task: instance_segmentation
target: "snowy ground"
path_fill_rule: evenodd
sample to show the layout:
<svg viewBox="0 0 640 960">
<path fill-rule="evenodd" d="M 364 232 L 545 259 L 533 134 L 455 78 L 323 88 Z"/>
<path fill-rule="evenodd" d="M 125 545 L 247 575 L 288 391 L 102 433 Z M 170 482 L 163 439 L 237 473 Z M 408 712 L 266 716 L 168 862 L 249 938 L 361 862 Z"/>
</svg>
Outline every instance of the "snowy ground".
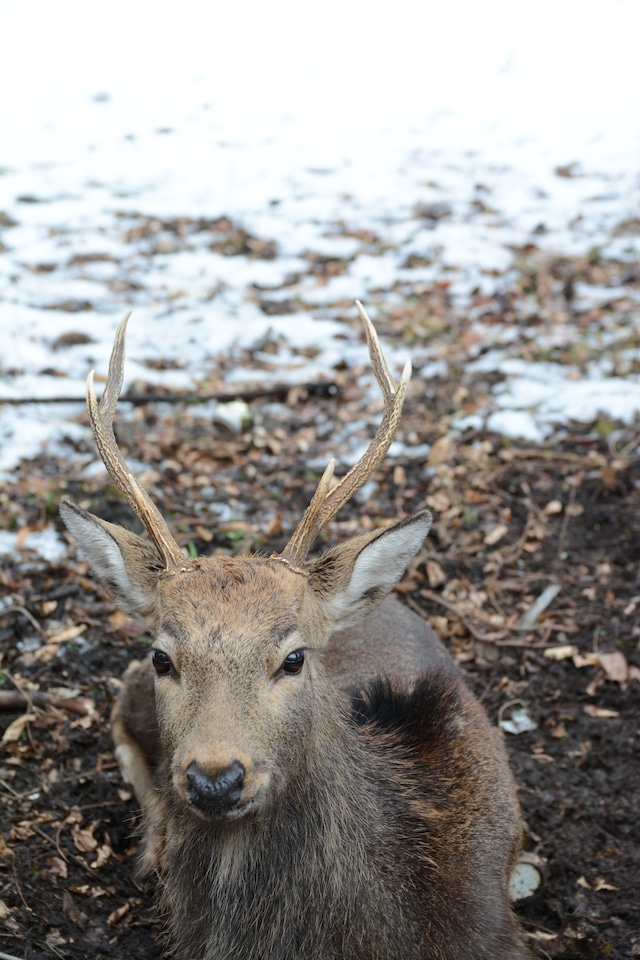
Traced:
<svg viewBox="0 0 640 960">
<path fill-rule="evenodd" d="M 90 368 L 105 369 L 115 324 L 125 310 L 132 308 L 126 376 L 176 385 L 192 384 L 218 352 L 258 342 L 269 328 L 295 347 L 316 343 L 323 351 L 305 370 L 306 379 L 360 344 L 344 343 L 345 325 L 335 323 L 334 304 L 350 299 L 379 300 L 371 292 L 392 286 L 410 254 L 429 255 L 430 264 L 411 271 L 429 285 L 447 273 L 456 303 L 464 308 L 473 291 L 488 289 L 512 262 L 512 248 L 535 236 L 537 245 L 572 255 L 593 249 L 634 262 L 640 245 L 639 237 L 612 237 L 613 226 L 640 213 L 640 112 L 636 49 L 640 14 L 634 0 L 617 0 L 604 7 L 568 0 L 529 7 L 493 0 L 420 6 L 403 0 L 379 12 L 359 2 L 306 7 L 284 1 L 217 6 L 187 1 L 169 15 L 148 3 L 114 3 L 98 14 L 80 3 L 64 2 L 7 6 L 0 15 L 4 51 L 0 62 L 0 397 L 80 396 Z M 640 409 L 639 378 L 611 376 L 604 349 L 601 363 L 581 376 L 552 363 L 529 368 L 515 356 L 509 331 L 494 332 L 494 348 L 477 361 L 490 370 L 511 363 L 509 384 L 500 390 L 491 427 L 534 438 L 545 436 L 545 423 L 594 408 L 627 419 Z M 17 462 L 74 431 L 78 405 L 0 406 L 0 471 L 9 476 Z M 212 253 L 198 233 L 177 246 L 173 235 L 135 235 L 142 218 L 225 217 L 278 246 L 274 260 Z M 251 295 L 252 283 L 281 289 L 273 297 L 295 295 L 307 305 L 303 311 L 267 317 Z M 322 284 L 302 270 L 307 252 L 349 259 L 347 271 Z M 386 249 L 370 251 L 344 230 L 374 231 Z M 86 334 L 90 342 L 53 353 L 54 341 L 69 332 Z M 149 359 L 179 359 L 180 370 L 149 370 Z M 612 291 L 589 288 L 581 293 L 596 304 Z M 430 204 L 445 204 L 446 216 L 424 216 Z M 293 288 L 286 278 L 303 272 Z M 640 329 L 639 309 L 629 321 Z"/>
</svg>

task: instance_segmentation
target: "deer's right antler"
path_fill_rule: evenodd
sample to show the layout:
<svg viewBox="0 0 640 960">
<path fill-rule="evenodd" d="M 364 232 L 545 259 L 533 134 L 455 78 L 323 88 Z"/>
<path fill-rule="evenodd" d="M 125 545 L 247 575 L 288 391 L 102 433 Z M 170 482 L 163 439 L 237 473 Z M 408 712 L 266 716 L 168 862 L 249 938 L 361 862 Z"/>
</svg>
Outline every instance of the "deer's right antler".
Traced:
<svg viewBox="0 0 640 960">
<path fill-rule="evenodd" d="M 101 400 L 97 401 L 94 385 L 94 371 L 87 377 L 87 404 L 92 431 L 102 460 L 115 485 L 121 492 L 149 534 L 164 561 L 168 574 L 189 570 L 192 565 L 173 537 L 161 513 L 130 472 L 118 447 L 113 429 L 113 421 L 123 381 L 126 327 L 130 315 L 129 311 L 123 318 L 117 329 L 111 356 L 107 381 Z"/>
<path fill-rule="evenodd" d="M 376 331 L 362 304 L 355 301 L 364 326 L 373 370 L 381 388 L 384 400 L 384 411 L 382 420 L 374 437 L 362 457 L 332 489 L 330 488 L 335 462 L 331 460 L 323 475 L 312 499 L 293 535 L 279 558 L 295 567 L 302 566 L 313 542 L 322 528 L 357 491 L 368 479 L 385 456 L 395 436 L 411 374 L 411 362 L 407 360 L 399 382 L 394 380 L 385 361 Z"/>
</svg>

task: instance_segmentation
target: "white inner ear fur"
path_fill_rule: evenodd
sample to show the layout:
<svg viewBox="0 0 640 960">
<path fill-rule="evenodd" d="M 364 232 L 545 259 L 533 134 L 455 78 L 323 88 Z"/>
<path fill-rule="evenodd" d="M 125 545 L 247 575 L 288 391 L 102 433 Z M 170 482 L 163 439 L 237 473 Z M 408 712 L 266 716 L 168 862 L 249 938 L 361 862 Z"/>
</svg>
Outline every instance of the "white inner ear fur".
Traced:
<svg viewBox="0 0 640 960">
<path fill-rule="evenodd" d="M 101 525 L 92 519 L 81 516 L 62 504 L 60 509 L 65 523 L 83 554 L 89 563 L 95 575 L 107 588 L 112 585 L 118 590 L 120 595 L 136 607 L 144 609 L 148 604 L 149 597 L 133 584 L 129 578 L 122 553 L 117 543 Z"/>
<path fill-rule="evenodd" d="M 355 623 L 367 612 L 370 605 L 370 592 L 374 591 L 386 594 L 400 580 L 410 561 L 420 548 L 431 526 L 431 516 L 422 515 L 390 529 L 364 547 L 355 562 L 351 578 L 346 588 L 333 598 L 331 605 L 331 613 L 336 617 L 341 628 Z"/>
</svg>

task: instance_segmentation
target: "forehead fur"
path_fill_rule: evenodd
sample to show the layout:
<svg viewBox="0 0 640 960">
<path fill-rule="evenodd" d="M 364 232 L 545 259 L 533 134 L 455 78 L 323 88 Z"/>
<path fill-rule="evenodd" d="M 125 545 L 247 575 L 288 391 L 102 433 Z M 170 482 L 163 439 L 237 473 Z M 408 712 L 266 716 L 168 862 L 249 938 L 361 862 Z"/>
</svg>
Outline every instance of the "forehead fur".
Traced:
<svg viewBox="0 0 640 960">
<path fill-rule="evenodd" d="M 230 629 L 239 636 L 258 633 L 264 636 L 282 637 L 296 628 L 307 594 L 306 579 L 294 573 L 283 563 L 263 558 L 233 558 L 223 557 L 201 558 L 191 570 L 160 578 L 158 585 L 160 605 L 160 626 L 178 640 L 197 634 L 208 633 L 212 630 L 225 632 Z"/>
</svg>

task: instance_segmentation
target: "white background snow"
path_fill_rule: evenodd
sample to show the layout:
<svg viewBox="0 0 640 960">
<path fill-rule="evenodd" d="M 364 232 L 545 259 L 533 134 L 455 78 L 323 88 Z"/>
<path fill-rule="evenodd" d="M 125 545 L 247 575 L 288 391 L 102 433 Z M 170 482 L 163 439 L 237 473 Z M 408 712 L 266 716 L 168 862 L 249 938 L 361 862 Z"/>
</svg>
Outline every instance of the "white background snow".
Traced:
<svg viewBox="0 0 640 960">
<path fill-rule="evenodd" d="M 462 303 L 473 287 L 484 287 L 486 268 L 505 269 L 511 259 L 507 244 L 524 242 L 541 221 L 549 231 L 536 242 L 577 254 L 606 241 L 608 253 L 621 253 L 606 232 L 617 222 L 640 213 L 640 104 L 637 39 L 640 34 L 640 8 L 635 0 L 612 0 L 606 5 L 574 0 L 520 4 L 498 0 L 379 4 L 326 0 L 320 4 L 272 2 L 156 4 L 116 0 L 108 4 L 34 2 L 0 7 L 0 209 L 17 223 L 0 235 L 0 396 L 80 395 L 90 367 L 105 369 L 115 325 L 126 308 L 135 310 L 129 333 L 127 379 L 152 373 L 138 361 L 156 357 L 180 357 L 185 369 L 152 374 L 165 383 L 190 383 L 211 356 L 235 342 L 254 343 L 270 326 L 294 344 L 316 343 L 324 348 L 316 364 L 321 369 L 346 348 L 323 304 L 339 295 L 366 302 L 369 289 L 391 282 L 407 252 L 438 242 L 441 263 L 458 264 L 453 293 Z M 533 371 L 512 358 L 511 377 L 491 426 L 536 438 L 544 435 L 545 418 L 560 420 L 591 404 L 627 418 L 640 408 L 640 384 L 591 373 L 590 379 L 566 384 L 561 367 L 537 364 Z M 167 216 L 229 216 L 260 237 L 276 239 L 280 255 L 272 262 L 218 256 L 203 248 L 166 256 L 142 256 L 123 245 L 122 212 Z M 349 239 L 326 236 L 337 220 L 378 231 L 402 253 L 356 257 L 347 274 L 304 295 L 318 306 L 314 314 L 266 317 L 246 295 L 249 283 L 279 284 L 305 249 L 343 256 L 351 251 Z M 0 406 L 0 469 L 7 477 L 21 457 L 33 455 L 68 431 L 77 406 Z M 82 280 L 67 266 L 72 256 L 97 250 L 127 257 L 127 278 L 140 281 L 142 293 L 117 296 L 104 284 L 121 265 L 105 262 L 89 265 Z M 42 377 L 56 336 L 71 330 L 89 333 L 94 341 L 55 356 L 65 378 Z M 501 223 L 463 217 L 479 181 L 488 186 Z M 417 202 L 448 202 L 454 213 L 427 234 L 411 214 Z M 75 314 L 43 308 L 71 297 L 92 302 L 94 310 Z M 556 166 L 577 163 L 581 177 L 559 178 Z M 483 362 L 506 363 L 498 349 Z M 33 271 L 41 262 L 59 266 L 51 272 Z"/>
</svg>

